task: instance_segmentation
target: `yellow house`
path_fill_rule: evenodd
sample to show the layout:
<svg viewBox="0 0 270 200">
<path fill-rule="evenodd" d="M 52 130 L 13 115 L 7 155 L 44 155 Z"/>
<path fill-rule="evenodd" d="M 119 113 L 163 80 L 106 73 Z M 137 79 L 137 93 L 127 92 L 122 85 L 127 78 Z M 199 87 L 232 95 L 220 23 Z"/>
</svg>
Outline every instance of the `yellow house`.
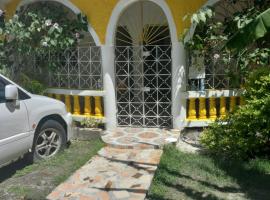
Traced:
<svg viewBox="0 0 270 200">
<path fill-rule="evenodd" d="M 194 13 L 204 6 L 219 4 L 219 0 L 99 0 L 1 0 L 0 6 L 10 16 L 23 6 L 30 6 L 41 2 L 63 5 L 70 13 L 77 14 L 81 12 L 88 17 L 89 25 L 89 31 L 85 40 L 80 42 L 78 49 L 69 52 L 64 65 L 59 67 L 58 73 L 50 76 L 50 84 L 49 95 L 65 102 L 68 110 L 73 113 L 74 118 L 80 119 L 84 117 L 91 117 L 104 118 L 108 129 L 120 126 L 181 128 L 186 127 L 196 127 L 207 126 L 209 122 L 219 117 L 223 117 L 227 111 L 232 110 L 239 101 L 237 91 L 231 90 L 222 85 L 216 86 L 215 76 L 206 69 L 200 70 L 195 69 L 188 61 L 188 56 L 181 39 L 186 29 L 189 29 L 186 40 L 192 36 L 195 25 L 191 25 L 189 20 L 183 20 L 184 16 Z M 222 79 L 219 74 L 219 83 Z"/>
</svg>

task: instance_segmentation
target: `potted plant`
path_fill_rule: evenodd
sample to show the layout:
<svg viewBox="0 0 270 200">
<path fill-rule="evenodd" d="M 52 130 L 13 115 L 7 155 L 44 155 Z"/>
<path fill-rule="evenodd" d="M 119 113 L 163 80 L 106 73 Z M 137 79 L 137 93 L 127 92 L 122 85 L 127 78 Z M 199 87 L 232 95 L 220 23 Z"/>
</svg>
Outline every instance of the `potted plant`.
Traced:
<svg viewBox="0 0 270 200">
<path fill-rule="evenodd" d="M 103 131 L 104 125 L 103 127 L 103 123 L 101 119 L 93 118 L 85 118 L 81 121 L 76 123 L 77 128 L 75 128 L 74 135 L 76 139 L 83 140 L 88 140 L 95 139 L 100 137 Z"/>
</svg>

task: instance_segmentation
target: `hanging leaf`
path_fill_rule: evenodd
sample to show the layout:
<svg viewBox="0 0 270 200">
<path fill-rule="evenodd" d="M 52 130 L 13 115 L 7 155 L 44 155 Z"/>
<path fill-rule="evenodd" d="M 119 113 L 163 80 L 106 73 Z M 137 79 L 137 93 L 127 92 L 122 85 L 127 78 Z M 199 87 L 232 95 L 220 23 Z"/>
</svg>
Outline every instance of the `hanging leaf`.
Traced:
<svg viewBox="0 0 270 200">
<path fill-rule="evenodd" d="M 238 51 L 242 49 L 257 40 L 265 36 L 270 30 L 270 8 L 260 14 L 253 20 L 245 26 L 243 28 L 239 29 L 239 31 L 230 38 L 226 45 L 229 49 L 232 49 Z"/>
<path fill-rule="evenodd" d="M 205 23 L 206 21 L 206 14 L 204 12 L 200 12 L 199 15 L 201 21 Z"/>
<path fill-rule="evenodd" d="M 197 14 L 194 14 L 191 19 L 193 24 L 194 22 L 198 24 L 199 23 L 199 19 Z"/>
</svg>

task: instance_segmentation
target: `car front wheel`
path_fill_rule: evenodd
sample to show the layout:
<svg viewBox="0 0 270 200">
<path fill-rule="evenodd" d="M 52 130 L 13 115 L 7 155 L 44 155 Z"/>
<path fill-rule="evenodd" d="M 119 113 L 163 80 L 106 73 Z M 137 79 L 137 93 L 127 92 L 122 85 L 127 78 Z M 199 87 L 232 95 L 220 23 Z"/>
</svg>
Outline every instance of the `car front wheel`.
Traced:
<svg viewBox="0 0 270 200">
<path fill-rule="evenodd" d="M 33 154 L 34 160 L 47 159 L 52 157 L 65 148 L 66 144 L 66 135 L 65 130 L 61 124 L 54 120 L 47 120 L 41 127 L 37 132 L 34 139 L 33 152 L 34 150 Z"/>
</svg>

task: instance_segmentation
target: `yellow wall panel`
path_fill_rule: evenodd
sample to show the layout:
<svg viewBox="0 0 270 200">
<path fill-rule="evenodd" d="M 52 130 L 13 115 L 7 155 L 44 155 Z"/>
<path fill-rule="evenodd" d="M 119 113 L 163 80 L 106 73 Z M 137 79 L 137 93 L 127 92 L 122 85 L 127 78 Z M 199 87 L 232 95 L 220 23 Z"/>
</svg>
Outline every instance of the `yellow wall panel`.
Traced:
<svg viewBox="0 0 270 200">
<path fill-rule="evenodd" d="M 188 19 L 187 18 L 184 22 L 183 19 L 187 14 L 191 14 L 190 15 L 198 11 L 207 1 L 208 0 L 166 0 L 167 3 L 170 8 L 172 14 L 175 22 L 178 34 L 178 38 L 179 37 L 184 33 L 185 29 L 190 27 L 190 20 Z"/>
<path fill-rule="evenodd" d="M 77 6 L 84 14 L 88 16 L 88 19 L 90 23 L 96 32 L 102 44 L 104 44 L 106 35 L 107 28 L 112 12 L 118 1 L 119 0 L 70 0 L 73 4 Z"/>
<path fill-rule="evenodd" d="M 11 17 L 15 12 L 17 7 L 21 0 L 13 0 L 9 2 L 5 7 L 5 9 L 7 13 L 6 13 L 8 17 Z"/>
</svg>

